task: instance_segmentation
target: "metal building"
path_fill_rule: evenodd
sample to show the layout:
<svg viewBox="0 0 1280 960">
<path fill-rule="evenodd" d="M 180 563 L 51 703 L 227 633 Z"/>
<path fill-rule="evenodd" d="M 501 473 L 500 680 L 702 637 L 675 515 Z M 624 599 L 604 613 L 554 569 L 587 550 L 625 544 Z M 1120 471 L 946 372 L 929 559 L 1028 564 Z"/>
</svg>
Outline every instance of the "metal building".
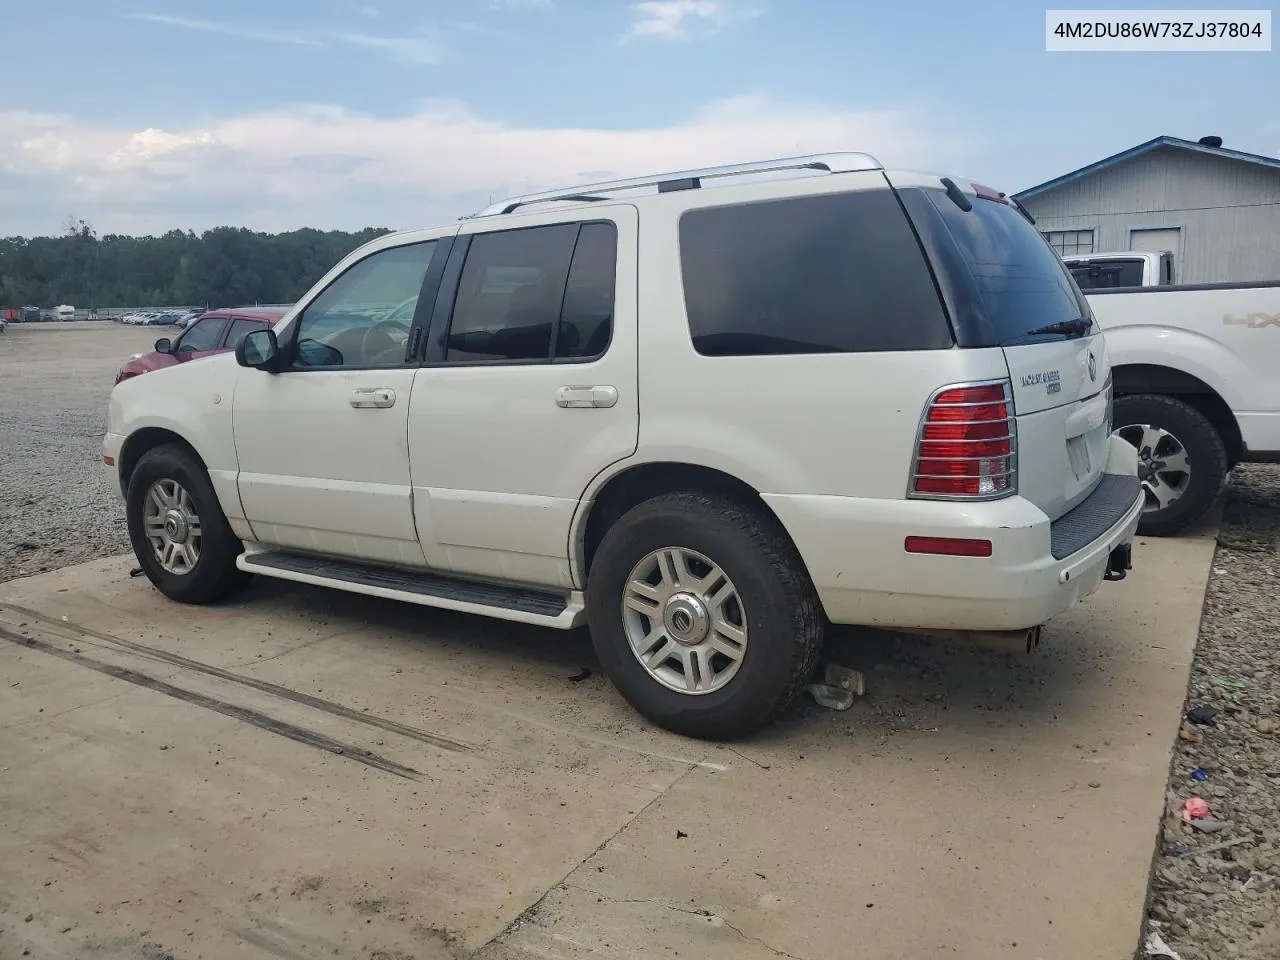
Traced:
<svg viewBox="0 0 1280 960">
<path fill-rule="evenodd" d="M 1038 227 L 1061 254 L 1120 251 L 1173 252 L 1175 283 L 1193 283 L 1280 280 L 1280 159 L 1222 148 L 1220 137 L 1206 137 L 1198 142 L 1162 136 L 1014 195 L 1036 219 Z"/>
</svg>

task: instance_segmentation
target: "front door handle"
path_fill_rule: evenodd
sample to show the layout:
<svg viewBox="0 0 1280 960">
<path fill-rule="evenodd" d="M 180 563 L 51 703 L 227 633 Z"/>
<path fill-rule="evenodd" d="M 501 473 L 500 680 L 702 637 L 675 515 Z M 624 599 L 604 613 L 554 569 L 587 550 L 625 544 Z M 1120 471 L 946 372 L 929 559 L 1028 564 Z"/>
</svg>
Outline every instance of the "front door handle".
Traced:
<svg viewBox="0 0 1280 960">
<path fill-rule="evenodd" d="M 390 388 L 380 387 L 378 388 L 358 388 L 352 391 L 349 400 L 351 406 L 355 408 L 388 408 L 394 406 L 396 399 L 396 393 Z"/>
<path fill-rule="evenodd" d="M 618 399 L 618 392 L 615 387 L 607 385 L 598 386 L 562 386 L 556 392 L 556 404 L 563 408 L 609 408 L 614 406 Z"/>
</svg>

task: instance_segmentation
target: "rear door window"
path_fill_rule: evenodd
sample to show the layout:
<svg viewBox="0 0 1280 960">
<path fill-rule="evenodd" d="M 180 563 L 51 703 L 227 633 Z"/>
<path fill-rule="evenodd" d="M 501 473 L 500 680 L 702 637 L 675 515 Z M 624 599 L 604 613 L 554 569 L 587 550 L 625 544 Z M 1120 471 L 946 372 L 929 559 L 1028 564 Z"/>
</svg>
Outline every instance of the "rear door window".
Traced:
<svg viewBox="0 0 1280 960">
<path fill-rule="evenodd" d="M 244 318 L 235 318 L 232 323 L 226 338 L 225 347 L 235 349 L 248 333 L 267 328 L 267 324 L 261 321 Z"/>
<path fill-rule="evenodd" d="M 1030 332 L 1056 323 L 1093 318 L 1088 303 L 1059 257 L 1033 224 L 1008 203 L 971 196 L 971 210 L 964 211 L 943 190 L 909 188 L 898 192 L 930 256 L 948 304 L 957 340 L 962 347 L 1004 346 L 1064 339 L 1070 334 L 1034 334 Z"/>
<path fill-rule="evenodd" d="M 604 353 L 610 341 L 614 308 L 617 231 L 612 222 L 573 222 L 474 235 L 471 240 L 453 308 L 445 358 L 446 363 L 565 361 L 592 359 Z"/>
<path fill-rule="evenodd" d="M 891 189 L 880 189 L 690 210 L 680 218 L 680 250 L 687 316 L 694 349 L 707 356 L 833 353 L 943 349 L 954 346 L 950 328 L 919 244 Z"/>
</svg>

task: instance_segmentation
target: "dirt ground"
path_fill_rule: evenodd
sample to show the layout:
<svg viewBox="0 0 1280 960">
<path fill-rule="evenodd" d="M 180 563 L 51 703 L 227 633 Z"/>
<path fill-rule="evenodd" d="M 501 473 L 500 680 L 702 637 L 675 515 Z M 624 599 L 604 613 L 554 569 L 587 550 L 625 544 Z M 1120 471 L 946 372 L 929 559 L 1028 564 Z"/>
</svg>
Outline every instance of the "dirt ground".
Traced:
<svg viewBox="0 0 1280 960">
<path fill-rule="evenodd" d="M 698 743 L 655 730 L 630 711 L 598 672 L 585 633 L 562 634 L 260 579 L 230 603 L 198 610 L 168 603 L 116 556 L 0 584 L 0 957 L 126 960 L 337 957 L 342 960 L 604 958 L 998 958 L 1128 960 L 1136 948 L 1214 540 L 1140 541 L 1132 574 L 1049 626 L 1041 652 L 1016 660 L 931 641 L 846 632 L 832 653 L 867 673 L 868 693 L 844 714 L 804 702 L 763 736 L 727 747 Z M 111 372 L 141 331 L 108 328 L 91 333 L 80 369 Z M 6 396 L 23 396 L 19 381 L 53 366 L 12 362 L 1 352 Z M 74 354 L 81 334 L 64 331 L 58 352 Z"/>
<path fill-rule="evenodd" d="M 170 328 L 126 326 L 102 320 L 98 322 L 11 324 L 0 336 L 0 581 L 129 550 L 122 508 L 102 478 L 99 467 L 108 398 L 120 363 L 133 353 L 149 350 L 157 337 L 178 335 Z"/>
</svg>

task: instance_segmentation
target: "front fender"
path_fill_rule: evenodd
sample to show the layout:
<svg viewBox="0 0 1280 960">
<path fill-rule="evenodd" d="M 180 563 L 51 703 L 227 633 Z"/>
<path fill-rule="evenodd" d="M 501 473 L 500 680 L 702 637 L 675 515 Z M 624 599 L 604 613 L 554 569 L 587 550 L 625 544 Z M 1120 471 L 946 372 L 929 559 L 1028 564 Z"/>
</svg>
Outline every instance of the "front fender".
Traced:
<svg viewBox="0 0 1280 960">
<path fill-rule="evenodd" d="M 193 448 L 207 468 L 220 502 L 229 519 L 241 516 L 236 485 L 238 466 L 232 430 L 232 400 L 239 369 L 233 356 L 216 356 L 150 372 L 122 382 L 113 389 L 109 402 L 107 432 L 122 437 L 126 452 L 131 438 L 150 428 L 172 432 Z"/>
</svg>

